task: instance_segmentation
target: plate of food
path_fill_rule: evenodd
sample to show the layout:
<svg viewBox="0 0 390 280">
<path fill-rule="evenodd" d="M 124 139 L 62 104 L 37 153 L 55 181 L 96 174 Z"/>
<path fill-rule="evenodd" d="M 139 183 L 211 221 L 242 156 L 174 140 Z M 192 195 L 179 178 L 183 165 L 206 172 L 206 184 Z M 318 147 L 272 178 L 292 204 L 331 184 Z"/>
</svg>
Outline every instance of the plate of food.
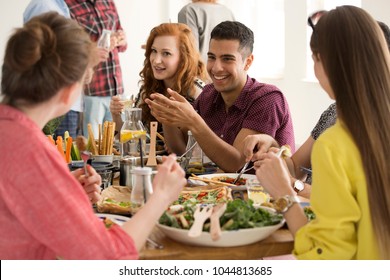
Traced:
<svg viewBox="0 0 390 280">
<path fill-rule="evenodd" d="M 217 173 L 213 174 L 210 174 L 198 175 L 199 178 L 204 179 L 231 184 L 233 184 L 234 181 L 238 175 L 237 173 Z M 233 190 L 246 190 L 247 182 L 250 180 L 257 180 L 257 179 L 256 175 L 252 174 L 243 174 L 240 179 L 235 185 L 236 186 L 228 186 Z M 195 179 L 191 179 L 190 183 L 192 184 L 199 185 L 208 185 L 206 184 L 211 183 L 213 182 L 209 182 L 199 181 Z"/>
<path fill-rule="evenodd" d="M 130 203 L 131 190 L 129 187 L 115 186 L 110 186 L 102 191 L 100 200 L 97 203 L 97 211 L 101 213 L 109 213 L 114 214 L 131 215 L 131 201 Z"/>
<path fill-rule="evenodd" d="M 120 226 L 131 218 L 119 215 L 102 213 L 96 213 L 97 216 L 104 221 L 105 225 L 109 227 L 112 223 L 118 224 Z"/>
<path fill-rule="evenodd" d="M 198 204 L 215 204 L 228 201 L 232 199 L 231 189 L 226 187 L 219 187 L 215 188 L 208 189 L 190 190 L 185 190 L 181 192 L 178 199 L 171 204 L 173 205 L 182 205 L 187 203 Z"/>
<path fill-rule="evenodd" d="M 217 172 L 218 168 L 214 163 L 208 162 L 208 163 L 193 165 L 195 164 L 190 165 L 185 169 L 187 177 L 193 174 L 198 175 L 212 174 Z"/>
<path fill-rule="evenodd" d="M 210 227 L 210 223 L 207 219 L 203 226 L 202 233 L 196 237 L 190 237 L 188 233 L 194 221 L 193 214 L 195 210 L 193 205 L 185 205 L 180 208 L 175 207 L 172 211 L 168 210 L 160 217 L 157 227 L 168 237 L 178 242 L 192 245 L 210 247 L 227 247 L 242 246 L 254 243 L 262 240 L 266 238 L 283 226 L 285 222 L 282 215 L 274 213 L 261 208 L 255 208 L 251 202 L 240 200 L 228 201 L 226 210 L 219 219 L 222 231 L 219 239 L 213 240 L 209 231 Z"/>
</svg>

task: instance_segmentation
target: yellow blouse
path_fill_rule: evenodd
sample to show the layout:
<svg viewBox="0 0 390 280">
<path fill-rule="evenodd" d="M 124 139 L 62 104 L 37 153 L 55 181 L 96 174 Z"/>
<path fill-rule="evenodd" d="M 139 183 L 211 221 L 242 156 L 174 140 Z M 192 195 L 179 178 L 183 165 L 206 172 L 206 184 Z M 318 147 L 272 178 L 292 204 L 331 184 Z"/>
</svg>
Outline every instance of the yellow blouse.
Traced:
<svg viewBox="0 0 390 280">
<path fill-rule="evenodd" d="M 298 231 L 295 238 L 295 247 L 293 253 L 299 259 L 380 259 L 378 245 L 375 238 L 371 221 L 367 192 L 366 180 L 359 151 L 349 133 L 342 123 L 338 120 L 335 125 L 327 130 L 318 139 L 313 147 L 312 156 L 313 180 L 311 198 L 311 206 L 316 215 L 316 219 L 309 223 Z"/>
</svg>

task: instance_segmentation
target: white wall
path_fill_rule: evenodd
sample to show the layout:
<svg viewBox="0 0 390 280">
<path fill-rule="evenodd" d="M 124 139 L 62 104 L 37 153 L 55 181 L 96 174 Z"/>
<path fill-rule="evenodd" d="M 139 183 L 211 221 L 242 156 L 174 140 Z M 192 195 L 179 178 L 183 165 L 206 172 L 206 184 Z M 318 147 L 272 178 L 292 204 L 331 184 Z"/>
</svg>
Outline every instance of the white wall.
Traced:
<svg viewBox="0 0 390 280">
<path fill-rule="evenodd" d="M 285 0 L 286 14 L 286 64 L 283 78 L 275 79 L 259 80 L 277 85 L 285 94 L 289 103 L 293 118 L 297 144 L 304 142 L 324 109 L 332 102 L 322 90 L 317 83 L 305 81 L 306 71 L 306 25 L 306 5 L 304 0 Z M 144 54 L 140 47 L 145 41 L 151 28 L 163 22 L 177 22 L 177 13 L 182 6 L 191 1 L 183 0 L 115 0 L 123 27 L 127 34 L 129 45 L 128 50 L 120 56 L 126 92 L 136 94 L 138 90 L 139 72 L 143 66 Z M 2 0 L 0 4 L 0 63 L 2 64 L 5 45 L 13 28 L 21 26 L 23 12 L 29 0 L 6 1 Z M 381 20 L 390 25 L 390 0 L 362 0 L 362 6 L 372 14 L 377 20 Z M 255 0 L 220 0 L 219 2 L 227 5 L 235 11 L 240 7 L 246 8 L 245 2 L 249 3 Z M 246 23 L 246 19 L 238 16 L 237 20 Z M 256 59 L 254 63 L 262 63 Z"/>
</svg>

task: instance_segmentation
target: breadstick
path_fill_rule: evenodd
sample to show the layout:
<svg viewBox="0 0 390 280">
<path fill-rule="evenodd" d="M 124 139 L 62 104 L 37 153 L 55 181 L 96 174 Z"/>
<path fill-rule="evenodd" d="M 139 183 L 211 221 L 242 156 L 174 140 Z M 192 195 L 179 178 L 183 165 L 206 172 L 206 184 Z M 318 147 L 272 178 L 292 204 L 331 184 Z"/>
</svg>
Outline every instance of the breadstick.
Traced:
<svg viewBox="0 0 390 280">
<path fill-rule="evenodd" d="M 192 179 L 205 182 L 208 183 L 218 184 L 220 185 L 232 187 L 237 187 L 236 185 L 223 182 L 222 182 L 215 180 L 208 179 L 196 176 L 197 175 L 191 174 L 191 178 L 190 176 L 189 179 Z"/>
<path fill-rule="evenodd" d="M 157 137 L 165 143 L 165 138 L 158 132 L 156 132 Z"/>
<path fill-rule="evenodd" d="M 94 135 L 93 133 L 92 126 L 89 122 L 88 127 L 88 133 L 91 143 L 91 147 L 92 151 L 91 151 L 93 155 L 98 155 L 98 152 L 97 147 L 95 141 Z"/>
<path fill-rule="evenodd" d="M 106 146 L 105 155 L 109 155 L 111 150 L 110 145 L 111 141 L 112 129 L 113 127 L 111 122 L 109 122 L 108 125 L 108 130 L 106 142 Z"/>
<path fill-rule="evenodd" d="M 112 122 L 111 125 L 110 143 L 109 145 L 108 152 L 107 154 L 110 155 L 112 154 L 112 150 L 114 142 L 115 133 L 115 129 L 116 125 L 115 122 Z"/>
<path fill-rule="evenodd" d="M 103 131 L 102 148 L 102 154 L 104 154 L 106 150 L 107 143 L 106 143 L 108 128 L 108 123 L 106 120 L 103 125 Z"/>
<path fill-rule="evenodd" d="M 98 152 L 101 156 L 102 152 L 101 145 L 102 137 L 101 132 L 102 134 L 102 125 L 100 124 L 98 124 Z"/>
</svg>

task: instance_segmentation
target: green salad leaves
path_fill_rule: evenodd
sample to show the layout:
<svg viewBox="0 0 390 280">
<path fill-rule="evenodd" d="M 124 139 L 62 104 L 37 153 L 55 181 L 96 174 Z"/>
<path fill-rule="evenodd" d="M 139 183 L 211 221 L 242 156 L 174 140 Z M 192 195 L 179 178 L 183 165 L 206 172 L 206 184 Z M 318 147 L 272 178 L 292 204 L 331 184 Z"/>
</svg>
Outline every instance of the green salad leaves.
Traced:
<svg viewBox="0 0 390 280">
<path fill-rule="evenodd" d="M 279 223 L 283 220 L 283 216 L 279 214 L 271 213 L 268 211 L 261 208 L 256 209 L 253 205 L 253 201 L 245 201 L 236 199 L 236 200 L 227 202 L 227 207 L 225 213 L 220 218 L 221 230 L 235 230 L 249 228 L 261 227 L 275 225 Z M 186 229 L 190 228 L 193 223 L 194 219 L 193 215 L 197 204 L 192 204 L 188 202 L 181 209 L 173 211 L 167 210 L 160 218 L 158 223 L 175 228 Z M 209 221 L 206 221 L 203 228 L 203 231 L 209 231 Z"/>
</svg>

